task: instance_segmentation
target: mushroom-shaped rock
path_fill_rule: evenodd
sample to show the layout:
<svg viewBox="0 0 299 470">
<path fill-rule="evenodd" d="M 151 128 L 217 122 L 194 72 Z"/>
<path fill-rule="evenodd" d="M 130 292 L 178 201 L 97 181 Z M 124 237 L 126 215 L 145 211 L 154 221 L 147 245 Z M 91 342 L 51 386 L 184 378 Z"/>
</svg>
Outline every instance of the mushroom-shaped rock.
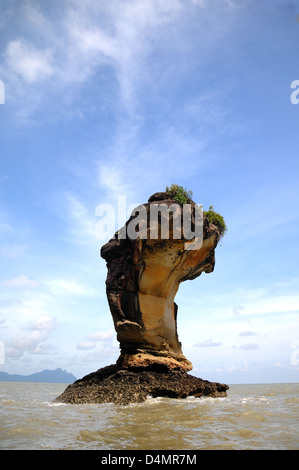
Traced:
<svg viewBox="0 0 299 470">
<path fill-rule="evenodd" d="M 54 402 L 75 403 L 101 403 L 112 402 L 123 405 L 135 402 L 144 402 L 148 396 L 179 398 L 207 396 L 213 397 L 226 396 L 227 385 L 208 381 L 189 375 L 192 365 L 183 354 L 177 331 L 177 317 L 178 309 L 174 299 L 181 282 L 196 278 L 203 272 L 209 273 L 213 271 L 215 262 L 214 251 L 220 237 L 219 229 L 198 211 L 198 207 L 192 200 L 185 206 L 177 203 L 168 192 L 155 194 L 149 198 L 148 203 L 138 207 L 122 229 L 107 243 L 101 248 L 101 255 L 106 261 L 108 270 L 106 282 L 106 292 L 120 347 L 120 355 L 116 363 L 89 374 L 68 386 Z M 184 217 L 186 206 L 189 210 L 187 231 Z"/>
<path fill-rule="evenodd" d="M 199 207 L 192 200 L 188 205 L 190 213 L 184 212 L 185 206 L 177 203 L 168 192 L 154 194 L 149 198 L 148 203 L 138 207 L 126 224 L 101 250 L 101 256 L 106 260 L 108 272 L 106 282 L 106 290 L 108 301 L 120 347 L 120 356 L 116 364 L 124 368 L 141 368 L 154 366 L 174 370 L 188 371 L 192 369 L 192 363 L 183 355 L 177 332 L 177 318 L 178 308 L 174 300 L 181 282 L 196 278 L 203 272 L 209 273 L 213 271 L 215 262 L 214 250 L 220 238 L 219 229 L 203 217 Z M 184 233 L 184 227 L 188 226 L 185 219 L 189 213 L 189 224 L 188 239 Z M 189 234 L 194 234 L 192 240 Z M 202 236 L 196 237 L 197 232 Z"/>
</svg>

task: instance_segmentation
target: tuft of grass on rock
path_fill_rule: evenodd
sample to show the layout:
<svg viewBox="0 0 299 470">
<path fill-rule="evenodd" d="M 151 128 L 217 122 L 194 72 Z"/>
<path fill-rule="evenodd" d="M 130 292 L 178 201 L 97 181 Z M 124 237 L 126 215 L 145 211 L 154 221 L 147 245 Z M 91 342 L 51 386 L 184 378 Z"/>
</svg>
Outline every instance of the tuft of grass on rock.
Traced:
<svg viewBox="0 0 299 470">
<path fill-rule="evenodd" d="M 204 211 L 203 213 L 209 221 L 218 227 L 220 232 L 220 236 L 222 237 L 227 231 L 227 227 L 223 217 L 213 209 L 215 208 L 211 204 L 208 211 Z"/>
<path fill-rule="evenodd" d="M 171 186 L 170 187 L 166 186 L 166 192 L 170 194 L 173 199 L 177 202 L 182 205 L 183 204 L 189 203 L 191 200 L 193 195 L 192 191 L 188 190 L 182 186 L 180 186 L 176 184 L 171 184 Z"/>
</svg>

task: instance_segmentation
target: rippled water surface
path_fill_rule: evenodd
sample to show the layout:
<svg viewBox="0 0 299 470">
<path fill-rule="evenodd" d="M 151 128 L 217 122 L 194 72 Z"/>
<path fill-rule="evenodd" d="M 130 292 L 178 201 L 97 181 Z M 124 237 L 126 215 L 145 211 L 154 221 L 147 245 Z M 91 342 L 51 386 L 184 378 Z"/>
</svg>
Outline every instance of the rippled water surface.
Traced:
<svg viewBox="0 0 299 470">
<path fill-rule="evenodd" d="M 127 406 L 118 406 L 111 404 L 89 405 L 80 405 L 52 404 L 51 402 L 66 388 L 64 384 L 19 383 L 0 382 L 0 448 L 20 450 L 25 449 L 92 449 L 121 450 L 232 449 L 236 450 L 249 449 L 299 449 L 299 384 L 277 384 L 231 385 L 226 398 L 191 398 L 179 400 L 164 398 L 148 399 L 146 403 Z"/>
</svg>

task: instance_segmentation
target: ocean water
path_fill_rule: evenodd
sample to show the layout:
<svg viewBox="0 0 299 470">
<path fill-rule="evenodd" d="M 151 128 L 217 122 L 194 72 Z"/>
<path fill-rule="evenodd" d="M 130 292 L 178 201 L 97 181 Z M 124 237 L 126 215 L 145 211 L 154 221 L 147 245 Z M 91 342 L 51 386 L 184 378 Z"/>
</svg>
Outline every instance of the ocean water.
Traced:
<svg viewBox="0 0 299 470">
<path fill-rule="evenodd" d="M 150 398 L 144 403 L 125 406 L 118 406 L 113 404 L 81 405 L 53 404 L 52 401 L 66 388 L 66 384 L 22 383 L 0 382 L 0 449 L 15 450 L 133 450 L 297 450 L 299 446 L 299 384 L 277 384 L 231 385 L 227 397 L 217 398 L 190 398 L 186 399 Z"/>
</svg>

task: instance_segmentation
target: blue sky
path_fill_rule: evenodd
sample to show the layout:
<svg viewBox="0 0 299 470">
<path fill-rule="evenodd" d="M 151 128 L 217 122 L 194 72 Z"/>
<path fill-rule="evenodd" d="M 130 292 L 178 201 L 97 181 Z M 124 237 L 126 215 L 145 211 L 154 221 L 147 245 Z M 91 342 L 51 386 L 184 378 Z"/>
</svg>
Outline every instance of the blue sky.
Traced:
<svg viewBox="0 0 299 470">
<path fill-rule="evenodd" d="M 216 251 L 216 264 L 214 272 L 182 284 L 176 298 L 178 305 L 178 331 L 184 354 L 193 362 L 193 374 L 206 379 L 231 383 L 268 382 L 297 382 L 299 375 L 299 274 L 298 270 L 299 106 L 291 102 L 291 82 L 298 79 L 299 1 L 267 0 L 144 0 L 78 1 L 5 0 L 1 2 L 0 29 L 0 77 L 5 89 L 5 103 L 0 105 L 0 340 L 6 351 L 0 368 L 10 373 L 28 374 L 42 369 L 62 367 L 79 377 L 115 361 L 119 353 L 105 292 L 106 265 L 98 253 L 104 241 L 96 237 L 96 207 L 108 202 L 117 208 L 118 196 L 126 196 L 127 205 L 145 203 L 150 195 L 174 182 L 192 190 L 194 200 L 206 209 L 211 205 L 224 216 L 229 230 Z"/>
</svg>

